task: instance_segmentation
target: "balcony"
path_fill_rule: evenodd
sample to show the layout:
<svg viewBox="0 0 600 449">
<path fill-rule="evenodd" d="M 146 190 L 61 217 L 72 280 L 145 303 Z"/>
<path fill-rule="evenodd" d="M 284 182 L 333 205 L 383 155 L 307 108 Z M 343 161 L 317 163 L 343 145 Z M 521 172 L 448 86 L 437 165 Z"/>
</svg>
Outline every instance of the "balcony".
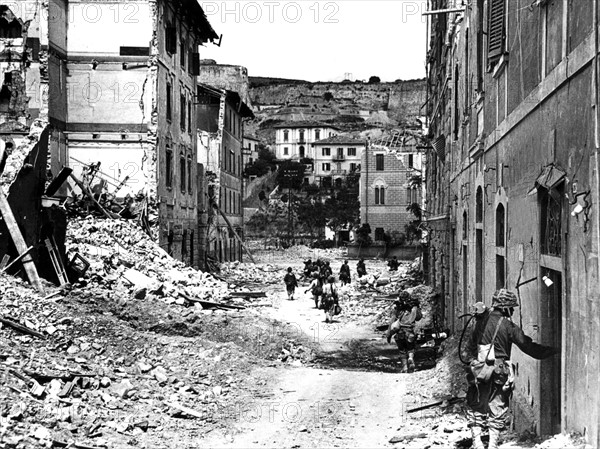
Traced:
<svg viewBox="0 0 600 449">
<path fill-rule="evenodd" d="M 342 154 L 335 154 L 332 156 L 332 160 L 335 161 L 343 161 L 345 160 L 345 156 Z"/>
<path fill-rule="evenodd" d="M 347 170 L 334 169 L 330 171 L 331 175 L 345 175 L 347 174 Z"/>
<path fill-rule="evenodd" d="M 305 144 L 307 143 L 305 138 L 299 138 L 297 143 L 300 144 Z"/>
</svg>

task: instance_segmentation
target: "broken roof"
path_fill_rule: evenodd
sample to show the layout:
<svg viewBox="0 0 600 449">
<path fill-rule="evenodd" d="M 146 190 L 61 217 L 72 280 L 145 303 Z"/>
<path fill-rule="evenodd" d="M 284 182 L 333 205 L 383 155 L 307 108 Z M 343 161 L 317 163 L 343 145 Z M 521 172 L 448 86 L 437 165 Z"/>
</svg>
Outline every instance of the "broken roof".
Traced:
<svg viewBox="0 0 600 449">
<path fill-rule="evenodd" d="M 202 83 L 198 83 L 198 89 L 199 93 L 204 93 L 212 96 L 219 99 L 222 95 L 226 95 L 226 101 L 234 106 L 234 107 L 242 117 L 247 118 L 254 118 L 254 115 L 251 109 L 243 101 L 238 93 L 234 91 L 223 89 L 218 88 Z"/>
<path fill-rule="evenodd" d="M 345 135 L 336 135 L 334 136 L 328 137 L 324 139 L 319 140 L 313 143 L 313 145 L 338 144 L 355 145 L 366 145 L 365 140 L 357 139 L 351 136 Z"/>
<path fill-rule="evenodd" d="M 323 122 L 303 120 L 304 121 L 288 121 L 277 124 L 272 127 L 275 128 L 329 128 L 339 130 L 339 128 L 333 125 L 324 123 Z"/>
</svg>

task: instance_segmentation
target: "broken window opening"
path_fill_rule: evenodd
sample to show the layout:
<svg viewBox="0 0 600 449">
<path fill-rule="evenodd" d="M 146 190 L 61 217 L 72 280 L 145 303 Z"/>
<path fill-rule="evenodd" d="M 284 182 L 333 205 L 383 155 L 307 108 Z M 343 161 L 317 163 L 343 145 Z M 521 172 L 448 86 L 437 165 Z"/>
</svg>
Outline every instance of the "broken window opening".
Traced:
<svg viewBox="0 0 600 449">
<path fill-rule="evenodd" d="M 180 188 L 182 192 L 185 192 L 186 188 L 186 161 L 185 156 L 183 152 L 181 152 L 180 155 Z"/>
<path fill-rule="evenodd" d="M 21 38 L 23 33 L 22 29 L 22 25 L 12 12 L 7 6 L 3 5 L 4 6 L 0 6 L 0 38 L 9 38 L 7 39 Z"/>
<path fill-rule="evenodd" d="M 505 211 L 504 207 L 501 203 L 496 210 L 496 247 L 505 247 Z"/>
<path fill-rule="evenodd" d="M 188 155 L 187 160 L 187 173 L 188 191 L 191 195 L 193 193 L 192 176 L 192 159 L 190 155 Z"/>
<path fill-rule="evenodd" d="M 481 187 L 477 187 L 476 198 L 476 222 L 478 223 L 482 223 L 483 219 L 483 191 Z"/>
<path fill-rule="evenodd" d="M 540 220 L 541 252 L 543 254 L 560 257 L 562 253 L 562 248 L 561 231 L 562 225 L 561 221 L 562 207 L 559 201 L 561 194 L 557 191 L 552 192 L 547 189 L 539 188 L 541 211 Z"/>
<path fill-rule="evenodd" d="M 166 182 L 166 186 L 171 189 L 173 182 L 173 153 L 171 148 L 167 145 L 166 150 L 166 164 L 165 162 L 166 176 L 165 178 Z"/>
</svg>

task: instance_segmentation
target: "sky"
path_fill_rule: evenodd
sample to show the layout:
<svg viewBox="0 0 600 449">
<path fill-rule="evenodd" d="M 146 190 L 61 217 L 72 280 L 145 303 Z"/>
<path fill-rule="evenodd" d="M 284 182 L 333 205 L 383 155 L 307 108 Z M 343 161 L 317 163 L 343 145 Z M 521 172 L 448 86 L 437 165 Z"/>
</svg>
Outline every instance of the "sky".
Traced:
<svg viewBox="0 0 600 449">
<path fill-rule="evenodd" d="M 199 1 L 209 21 L 217 33 L 223 35 L 220 47 L 209 43 L 200 49 L 202 59 L 213 59 L 220 63 L 246 66 L 249 76 L 262 76 L 299 79 L 315 82 L 319 81 L 368 80 L 370 76 L 378 76 L 383 81 L 405 80 L 425 77 L 426 35 L 426 20 L 420 13 L 426 11 L 426 0 L 299 0 L 295 1 L 277 0 L 255 0 Z"/>
</svg>

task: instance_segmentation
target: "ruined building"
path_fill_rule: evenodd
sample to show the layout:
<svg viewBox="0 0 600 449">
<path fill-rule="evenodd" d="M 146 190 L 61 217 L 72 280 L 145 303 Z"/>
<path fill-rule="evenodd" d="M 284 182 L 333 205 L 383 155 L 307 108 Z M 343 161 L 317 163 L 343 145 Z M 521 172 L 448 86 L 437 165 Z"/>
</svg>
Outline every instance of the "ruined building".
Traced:
<svg viewBox="0 0 600 449">
<path fill-rule="evenodd" d="M 243 207 L 242 202 L 244 186 L 243 181 L 243 119 L 254 117 L 252 111 L 243 101 L 238 93 L 201 84 L 198 88 L 198 121 L 200 162 L 205 171 L 206 186 L 205 195 L 199 199 L 200 208 L 200 238 L 202 243 L 200 249 L 201 268 L 210 268 L 210 262 L 218 262 L 242 260 L 243 220 Z"/>
<path fill-rule="evenodd" d="M 431 10 L 451 9 L 456 12 L 435 12 L 429 20 L 428 87 L 427 111 L 431 149 L 427 172 L 426 226 L 429 233 L 428 281 L 442 292 L 447 322 L 458 332 L 464 324 L 458 317 L 478 300 L 490 305 L 492 292 L 501 286 L 517 292 L 521 303 L 513 318 L 535 341 L 561 348 L 560 357 L 538 362 L 513 349 L 517 377 L 513 404 L 516 430 L 531 430 L 541 434 L 580 432 L 594 448 L 600 446 L 599 323 L 599 172 L 600 164 L 598 52 L 598 1 L 473 0 L 461 10 L 455 1 L 436 0 L 429 2 Z"/>
<path fill-rule="evenodd" d="M 158 242 L 172 256 L 197 267 L 197 247 L 198 208 L 196 116 L 195 99 L 199 66 L 198 46 L 217 37 L 196 0 L 150 0 L 137 2 L 110 2 L 80 1 L 69 4 L 69 19 L 64 37 L 66 44 L 66 81 L 68 93 L 66 123 L 67 146 L 64 155 L 58 155 L 58 161 L 67 161 L 78 175 L 86 164 L 101 162 L 100 171 L 109 192 L 141 198 L 149 206 L 158 209 Z"/>
</svg>

